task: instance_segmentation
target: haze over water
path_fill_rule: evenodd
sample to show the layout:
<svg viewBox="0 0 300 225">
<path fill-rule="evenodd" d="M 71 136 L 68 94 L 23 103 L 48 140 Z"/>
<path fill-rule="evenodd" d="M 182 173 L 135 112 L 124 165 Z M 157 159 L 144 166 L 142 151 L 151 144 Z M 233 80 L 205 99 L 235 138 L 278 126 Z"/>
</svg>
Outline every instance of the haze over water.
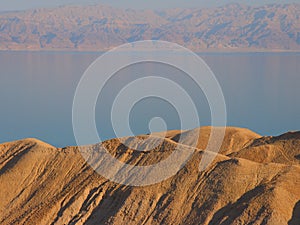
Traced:
<svg viewBox="0 0 300 225">
<path fill-rule="evenodd" d="M 0 125 L 1 129 L 0 136 L 0 143 L 30 137 L 34 137 L 60 147 L 76 144 L 73 134 L 72 125 L 72 103 L 77 84 L 86 69 L 99 55 L 92 53 L 55 53 L 1 52 L 0 57 L 0 98 L 1 108 Z M 263 135 L 277 135 L 290 130 L 299 130 L 300 124 L 300 108 L 299 103 L 300 87 L 300 53 L 239 53 L 223 54 L 211 53 L 209 54 L 200 54 L 210 67 L 218 79 L 223 90 L 227 106 L 228 120 L 228 126 L 245 127 Z M 164 117 L 163 112 L 171 112 L 166 117 L 168 129 L 179 129 L 178 117 L 170 105 L 156 99 L 147 99 L 131 111 L 134 119 L 130 121 L 135 134 L 149 133 L 149 129 L 145 121 L 149 121 L 149 117 L 157 115 Z M 198 106 L 202 125 L 210 125 L 209 110 L 203 94 L 191 87 L 191 91 L 194 98 L 199 97 Z M 97 104 L 96 119 L 99 132 L 104 140 L 115 137 L 101 116 L 106 104 Z M 122 74 L 124 79 L 131 74 Z M 114 82 L 123 82 L 116 78 Z M 188 81 L 185 85 L 189 85 Z"/>
</svg>

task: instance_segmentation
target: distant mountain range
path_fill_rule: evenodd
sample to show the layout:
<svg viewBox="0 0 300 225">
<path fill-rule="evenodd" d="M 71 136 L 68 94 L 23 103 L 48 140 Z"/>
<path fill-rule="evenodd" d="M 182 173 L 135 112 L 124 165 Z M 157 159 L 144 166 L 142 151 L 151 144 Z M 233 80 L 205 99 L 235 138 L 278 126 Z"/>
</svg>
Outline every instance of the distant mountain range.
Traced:
<svg viewBox="0 0 300 225">
<path fill-rule="evenodd" d="M 220 7 L 208 8 L 155 10 L 144 10 L 120 9 L 102 5 L 84 6 L 67 6 L 51 9 L 41 9 L 16 12 L 0 12 L 0 50 L 48 50 L 103 51 L 124 43 L 142 40 L 163 40 L 177 43 L 196 51 L 265 51 L 300 51 L 300 4 L 274 4 L 256 7 L 238 4 L 231 4 Z"/>
</svg>

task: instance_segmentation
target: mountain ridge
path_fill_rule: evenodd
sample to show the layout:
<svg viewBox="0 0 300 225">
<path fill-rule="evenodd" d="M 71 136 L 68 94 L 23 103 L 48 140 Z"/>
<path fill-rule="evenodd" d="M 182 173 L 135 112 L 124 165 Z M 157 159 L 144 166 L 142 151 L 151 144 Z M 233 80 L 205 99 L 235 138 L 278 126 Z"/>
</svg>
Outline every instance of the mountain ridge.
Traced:
<svg viewBox="0 0 300 225">
<path fill-rule="evenodd" d="M 0 50 L 48 50 L 81 51 L 104 51 L 125 43 L 143 40 L 161 40 L 175 42 L 195 51 L 300 51 L 300 4 L 292 3 L 290 4 L 272 4 L 261 6 L 250 6 L 239 4 L 231 4 L 223 6 L 210 8 L 151 10 L 143 10 L 123 9 L 100 5 L 88 6 L 66 6 L 48 9 L 37 9 L 15 12 L 8 12 L 0 14 Z"/>
</svg>

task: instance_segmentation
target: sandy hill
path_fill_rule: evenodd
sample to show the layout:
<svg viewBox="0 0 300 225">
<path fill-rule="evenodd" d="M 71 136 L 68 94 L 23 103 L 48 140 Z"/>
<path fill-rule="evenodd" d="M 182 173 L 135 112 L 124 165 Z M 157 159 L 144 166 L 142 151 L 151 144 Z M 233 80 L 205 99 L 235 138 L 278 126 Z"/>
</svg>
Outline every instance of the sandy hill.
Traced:
<svg viewBox="0 0 300 225">
<path fill-rule="evenodd" d="M 117 224 L 204 224 L 208 225 L 221 224 L 260 224 L 279 225 L 283 224 L 300 225 L 300 132 L 287 133 L 277 137 L 262 137 L 246 129 L 234 128 L 227 128 L 225 138 L 220 152 L 212 163 L 205 171 L 199 172 L 198 168 L 210 131 L 209 126 L 201 129 L 198 148 L 185 166 L 174 176 L 158 184 L 144 187 L 130 187 L 111 182 L 94 172 L 85 162 L 77 147 L 70 147 L 59 149 L 34 139 L 27 139 L 0 145 L 0 225 L 17 224 Z M 125 138 L 125 140 L 136 146 L 143 147 L 145 151 L 137 151 L 126 148 L 117 138 L 103 143 L 115 157 L 122 161 L 141 166 L 149 165 L 168 157 L 170 153 L 176 148 L 176 142 L 181 134 L 187 149 L 190 140 L 196 132 L 190 131 L 170 131 L 159 145 L 151 151 L 148 144 L 138 142 L 146 136 Z M 92 147 L 97 150 L 98 145 Z"/>
</svg>

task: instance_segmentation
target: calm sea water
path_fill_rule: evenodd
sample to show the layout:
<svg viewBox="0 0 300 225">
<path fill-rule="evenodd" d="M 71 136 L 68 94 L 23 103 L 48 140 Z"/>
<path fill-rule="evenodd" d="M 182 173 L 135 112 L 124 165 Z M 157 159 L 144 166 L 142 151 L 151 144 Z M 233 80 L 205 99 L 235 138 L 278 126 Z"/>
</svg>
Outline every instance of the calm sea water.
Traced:
<svg viewBox="0 0 300 225">
<path fill-rule="evenodd" d="M 0 52 L 0 102 L 1 106 L 0 117 L 0 143 L 30 137 L 34 137 L 40 139 L 56 146 L 76 145 L 72 128 L 72 104 L 75 91 L 78 83 L 85 70 L 100 55 L 92 53 L 39 53 L 17 52 Z M 300 106 L 299 102 L 300 92 L 300 53 L 231 53 L 219 54 L 200 54 L 210 67 L 218 79 L 223 90 L 226 101 L 228 116 L 228 126 L 245 127 L 263 135 L 277 135 L 290 130 L 300 130 Z M 135 135 L 149 132 L 148 123 L 151 118 L 156 117 L 165 118 L 168 129 L 180 129 L 180 118 L 173 106 L 159 99 L 149 98 L 140 102 L 131 111 L 130 124 Z M 111 88 L 105 90 L 103 99 L 98 101 L 96 109 L 96 119 L 100 135 L 104 140 L 115 137 L 108 118 L 112 101 L 114 97 L 123 86 L 134 77 L 132 70 L 118 75 L 111 81 Z M 191 97 L 196 101 L 202 125 L 210 125 L 210 114 L 208 105 L 203 94 L 188 81 L 182 81 L 183 88 L 189 89 Z M 144 68 L 136 68 L 136 73 L 146 70 Z M 154 65 L 146 65 L 153 72 Z M 173 77 L 177 76 L 175 72 L 166 76 Z M 164 68 L 157 68 L 156 71 L 164 71 Z"/>
</svg>

